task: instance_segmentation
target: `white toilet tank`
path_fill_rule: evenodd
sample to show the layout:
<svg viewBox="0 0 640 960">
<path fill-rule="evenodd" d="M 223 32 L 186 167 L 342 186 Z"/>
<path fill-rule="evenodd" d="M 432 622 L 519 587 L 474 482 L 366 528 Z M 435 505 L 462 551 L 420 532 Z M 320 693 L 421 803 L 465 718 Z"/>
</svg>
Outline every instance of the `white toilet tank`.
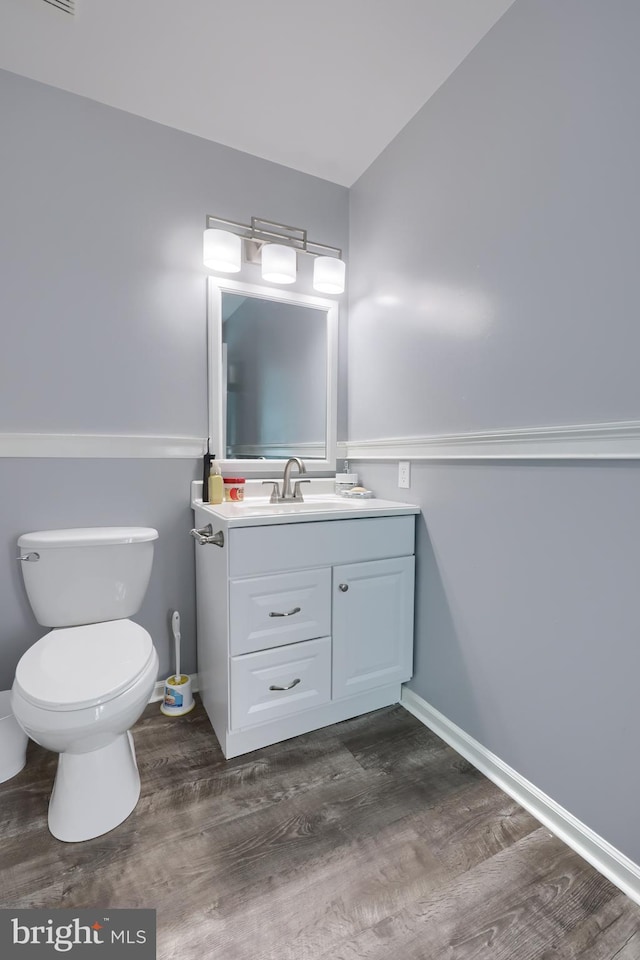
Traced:
<svg viewBox="0 0 640 960">
<path fill-rule="evenodd" d="M 152 567 L 154 544 L 159 534 L 154 528 L 132 527 L 96 527 L 41 531 L 22 535 L 18 540 L 20 563 L 29 600 L 37 621 L 44 626 L 55 627 L 72 626 L 128 618 L 139 610 L 147 588 Z"/>
</svg>

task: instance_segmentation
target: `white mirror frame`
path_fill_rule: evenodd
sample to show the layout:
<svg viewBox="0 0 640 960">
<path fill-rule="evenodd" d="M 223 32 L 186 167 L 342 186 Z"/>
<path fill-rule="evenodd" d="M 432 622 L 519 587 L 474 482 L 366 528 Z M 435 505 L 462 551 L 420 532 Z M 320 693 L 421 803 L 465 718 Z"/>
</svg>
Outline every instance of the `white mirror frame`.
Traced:
<svg viewBox="0 0 640 960">
<path fill-rule="evenodd" d="M 326 417 L 325 458 L 305 461 L 308 473 L 335 472 L 337 455 L 337 387 L 338 365 L 338 325 L 339 307 L 335 300 L 238 281 L 209 276 L 207 288 L 208 412 L 209 434 L 211 441 L 211 453 L 215 455 L 223 471 L 240 471 L 241 475 L 278 474 L 283 471 L 287 459 L 231 459 L 219 458 L 226 437 L 225 400 L 223 396 L 222 303 L 222 292 L 227 292 L 285 303 L 296 304 L 326 311 L 327 350 L 326 355 Z"/>
</svg>

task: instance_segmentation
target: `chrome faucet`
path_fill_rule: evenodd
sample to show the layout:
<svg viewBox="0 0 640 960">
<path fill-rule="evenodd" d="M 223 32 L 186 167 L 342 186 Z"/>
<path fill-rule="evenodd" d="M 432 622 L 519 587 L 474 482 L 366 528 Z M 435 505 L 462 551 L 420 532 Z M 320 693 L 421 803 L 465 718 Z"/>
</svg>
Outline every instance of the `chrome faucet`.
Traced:
<svg viewBox="0 0 640 960">
<path fill-rule="evenodd" d="M 293 457 L 288 459 L 284 469 L 282 485 L 282 500 L 298 499 L 302 499 L 300 487 L 300 481 L 296 482 L 294 492 L 291 491 L 291 482 L 290 477 L 293 466 L 297 465 L 299 476 L 306 473 L 306 468 L 304 462 L 299 458 Z"/>
<path fill-rule="evenodd" d="M 292 457 L 287 460 L 284 470 L 282 484 L 282 490 L 280 491 L 277 481 L 262 480 L 263 484 L 272 483 L 272 493 L 270 499 L 270 503 L 278 503 L 294 501 L 299 502 L 304 502 L 301 490 L 301 484 L 307 482 L 311 481 L 307 479 L 299 479 L 295 481 L 293 494 L 291 488 L 291 470 L 296 465 L 298 469 L 299 477 L 306 473 L 306 468 L 304 463 L 299 457 Z"/>
</svg>

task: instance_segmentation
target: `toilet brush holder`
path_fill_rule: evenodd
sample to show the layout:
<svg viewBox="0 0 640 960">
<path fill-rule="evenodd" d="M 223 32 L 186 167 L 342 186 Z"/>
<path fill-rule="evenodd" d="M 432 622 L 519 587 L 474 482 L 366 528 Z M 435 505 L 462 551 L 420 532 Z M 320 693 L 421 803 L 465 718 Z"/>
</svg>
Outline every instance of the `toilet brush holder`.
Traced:
<svg viewBox="0 0 640 960">
<path fill-rule="evenodd" d="M 161 712 L 167 716 L 181 716 L 191 711 L 195 705 L 193 698 L 191 677 L 183 674 L 177 676 L 170 676 L 165 680 L 163 700 L 160 707 Z"/>
</svg>

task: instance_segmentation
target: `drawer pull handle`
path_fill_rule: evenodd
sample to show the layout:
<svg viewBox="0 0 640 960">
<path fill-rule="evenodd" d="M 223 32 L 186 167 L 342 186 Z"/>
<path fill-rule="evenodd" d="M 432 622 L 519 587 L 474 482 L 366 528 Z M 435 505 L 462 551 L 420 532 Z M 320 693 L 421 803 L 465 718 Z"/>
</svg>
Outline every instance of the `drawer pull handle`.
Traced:
<svg viewBox="0 0 640 960">
<path fill-rule="evenodd" d="M 287 617 L 299 613 L 302 609 L 299 607 L 295 607 L 287 612 L 273 612 L 273 611 L 269 613 L 269 617 Z"/>
<path fill-rule="evenodd" d="M 290 690 L 301 682 L 301 678 L 296 678 L 287 686 L 270 685 L 269 690 L 272 691 L 283 691 Z"/>
<path fill-rule="evenodd" d="M 339 590 L 342 592 L 347 592 L 349 588 L 348 584 L 344 583 L 340 583 L 342 584 L 339 584 Z"/>
</svg>

